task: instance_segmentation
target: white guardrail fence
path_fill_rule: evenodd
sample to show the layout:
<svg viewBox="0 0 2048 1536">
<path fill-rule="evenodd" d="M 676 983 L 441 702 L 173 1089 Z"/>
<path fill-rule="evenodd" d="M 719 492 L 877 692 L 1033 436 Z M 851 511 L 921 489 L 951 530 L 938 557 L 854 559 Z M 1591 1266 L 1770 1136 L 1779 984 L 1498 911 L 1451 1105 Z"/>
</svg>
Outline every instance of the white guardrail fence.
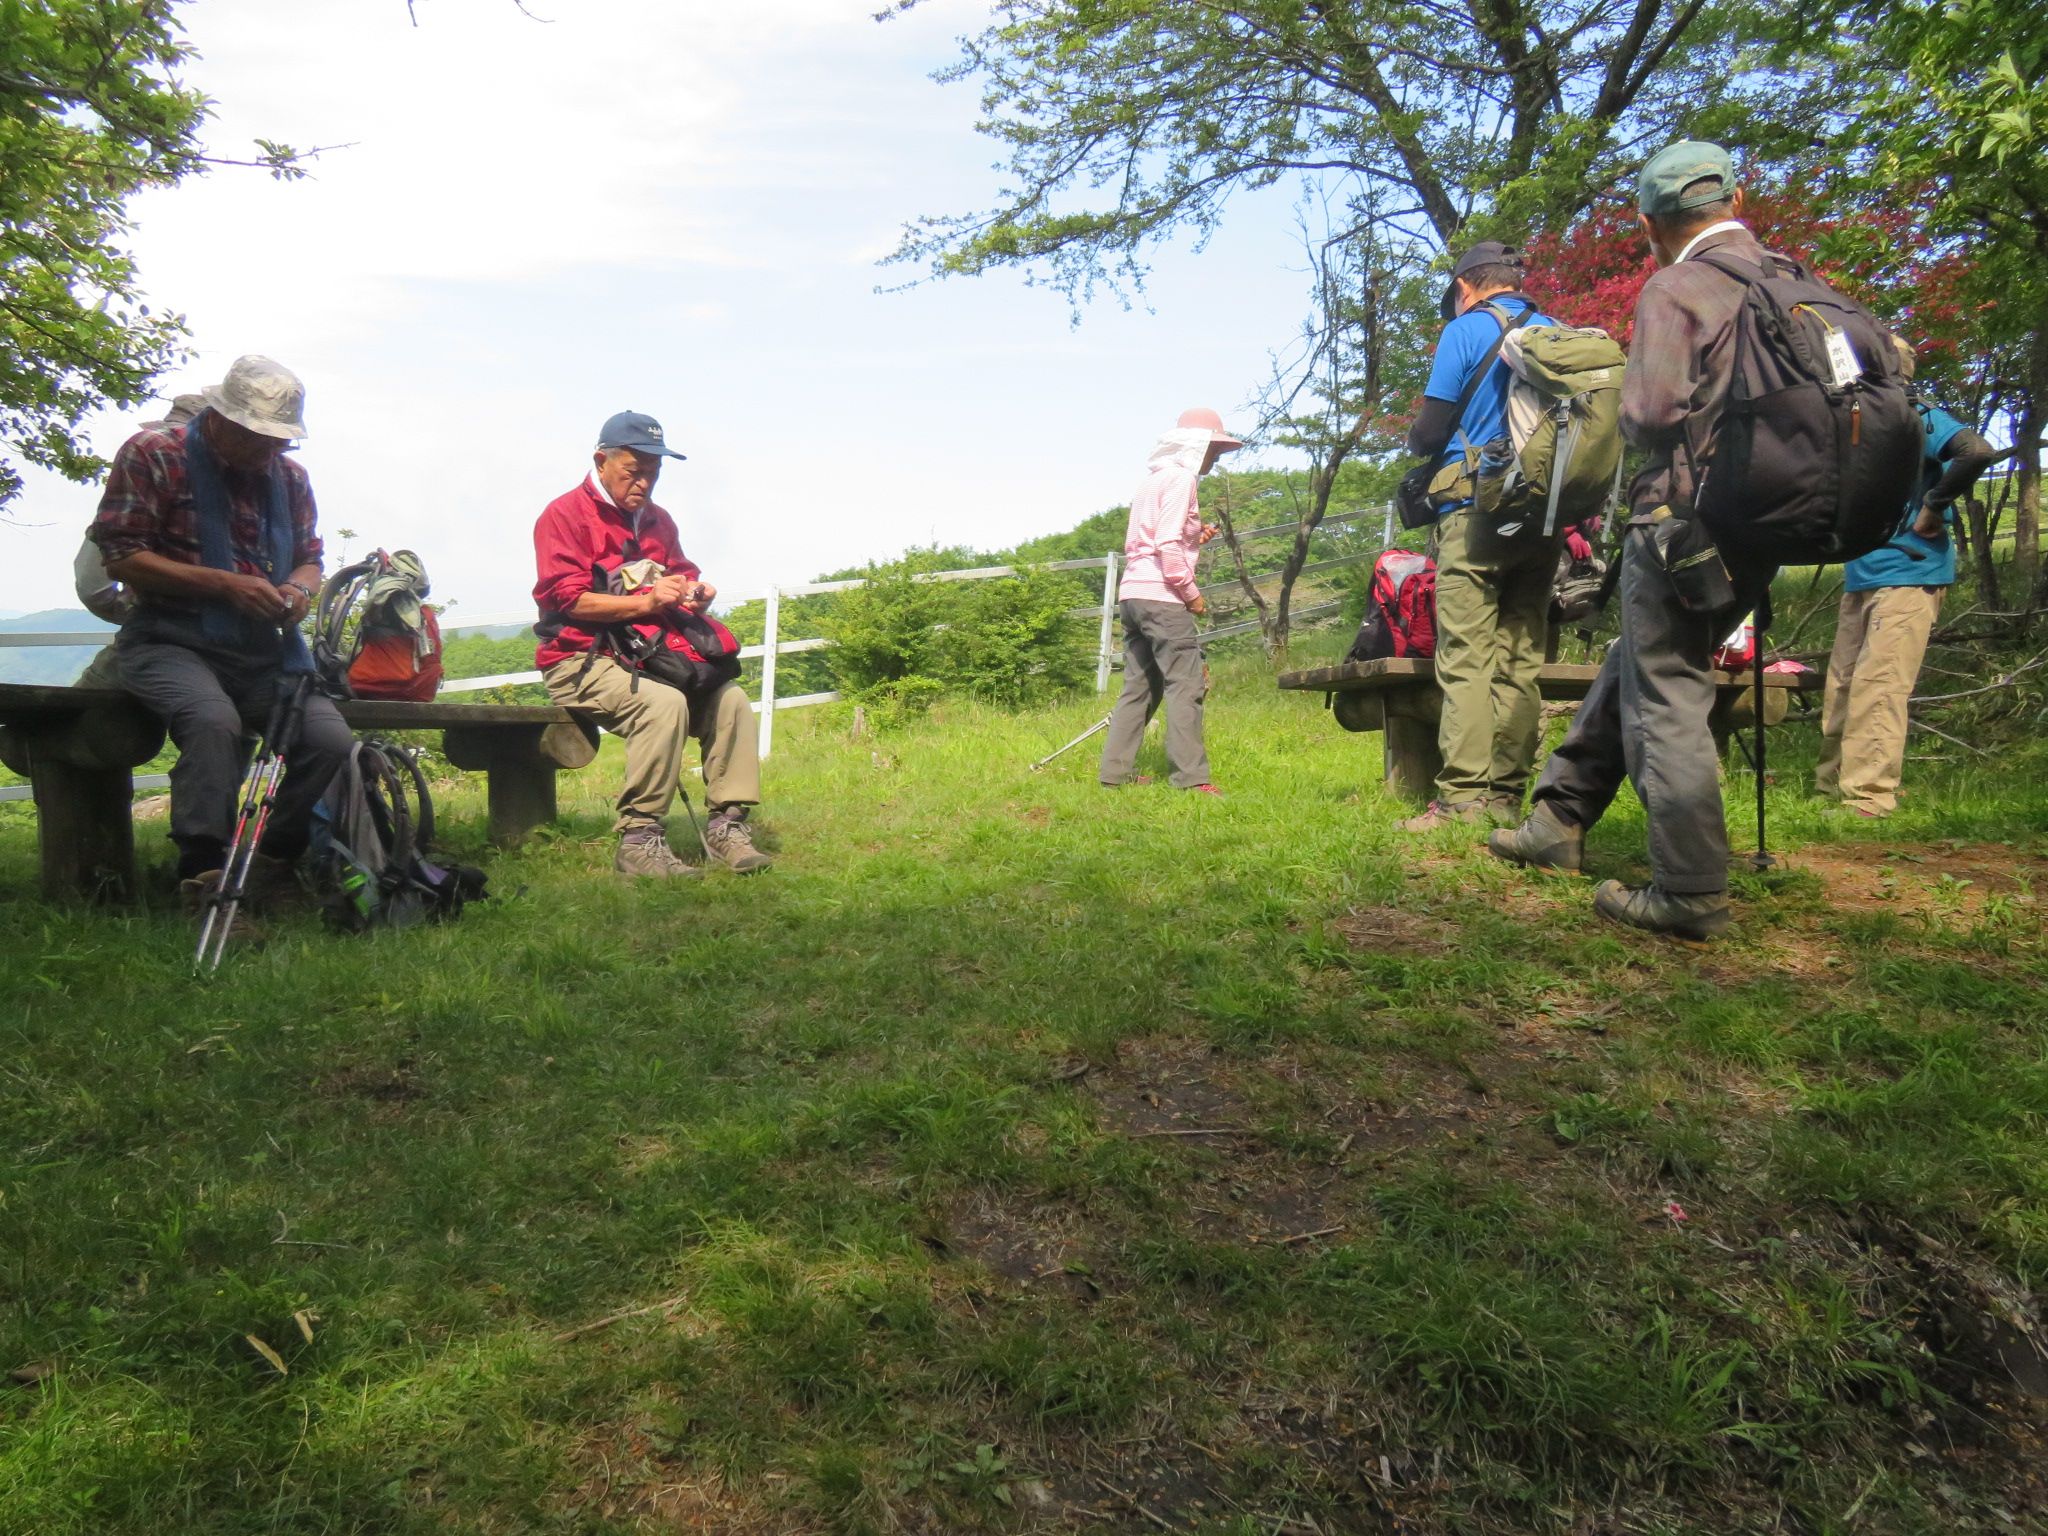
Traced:
<svg viewBox="0 0 2048 1536">
<path fill-rule="evenodd" d="M 741 648 L 741 659 L 760 658 L 762 667 L 757 708 L 760 756 L 766 758 L 772 749 L 774 717 L 778 712 L 838 701 L 836 690 L 781 697 L 776 692 L 777 658 L 829 647 L 833 642 L 821 637 L 783 639 L 781 633 L 781 600 L 855 589 L 867 584 L 862 578 L 771 587 L 765 595 L 764 643 Z M 1115 647 L 1116 589 L 1122 553 L 1113 551 L 1099 557 L 1044 563 L 1037 570 L 1102 570 L 1102 602 L 1072 610 L 1072 616 L 1098 619 L 1096 691 L 1104 694 L 1120 654 Z M 89 631 L 0 632 L 0 646 L 96 648 L 112 640 L 113 629 Z M 439 693 L 445 695 L 539 682 L 540 672 L 531 671 L 444 680 Z M 916 574 L 916 581 L 990 580 L 1017 574 L 1018 567 L 1008 565 Z M 509 626 L 531 626 L 530 614 L 511 614 L 443 624 L 444 635 Z M 1326 528 L 1377 517 L 1383 520 L 1383 544 L 1391 542 L 1394 528 L 1391 506 L 1334 514 L 1319 526 Z M 1376 556 L 1377 548 L 1303 566 L 1302 575 L 1321 573 Z M 1246 530 L 1238 536 L 1240 543 L 1294 534 L 1295 523 Z M 1258 631 L 1257 619 L 1203 630 L 1204 640 Z M 1294 611 L 1299 620 L 1323 616 L 1342 608 L 1341 602 L 1327 602 Z M 136 789 L 163 788 L 169 783 L 166 775 L 146 775 L 135 778 Z M 1235 578 L 1204 585 L 1204 595 L 1240 591 Z M 0 801 L 28 798 L 27 786 L 0 787 Z"/>
</svg>

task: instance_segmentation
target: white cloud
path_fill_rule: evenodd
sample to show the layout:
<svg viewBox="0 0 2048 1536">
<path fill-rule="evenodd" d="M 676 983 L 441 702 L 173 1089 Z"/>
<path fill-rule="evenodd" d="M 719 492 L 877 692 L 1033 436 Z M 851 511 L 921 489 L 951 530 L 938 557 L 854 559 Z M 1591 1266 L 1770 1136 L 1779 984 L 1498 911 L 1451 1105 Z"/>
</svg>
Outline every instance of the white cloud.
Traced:
<svg viewBox="0 0 2048 1536">
<path fill-rule="evenodd" d="M 212 140 L 227 153 L 258 135 L 303 145 L 348 142 L 297 184 L 232 169 L 140 201 L 137 251 L 152 298 L 189 316 L 196 356 L 165 385 L 213 379 L 242 351 L 268 351 L 305 376 L 312 435 L 303 450 L 328 525 L 421 551 L 443 593 L 472 615 L 522 609 L 532 581 L 527 533 L 540 506 L 579 475 L 597 422 L 624 405 L 655 412 L 691 456 L 661 486 L 691 552 L 732 597 L 933 539 L 993 546 L 1064 526 L 1125 496 L 1155 429 L 1197 399 L 1229 408 L 1263 372 L 1266 340 L 1290 335 L 1297 287 L 1282 220 L 1242 219 L 1204 255 L 1163 262 L 1151 312 L 1098 308 L 1073 330 L 1064 299 L 999 277 L 876 294 L 913 274 L 870 264 L 894 248 L 897 221 L 971 207 L 994 191 L 971 87 L 938 88 L 925 78 L 987 11 L 977 0 L 935 3 L 878 27 L 868 0 L 535 0 L 548 25 L 524 20 L 508 0 L 420 0 L 416 29 L 397 0 L 197 0 L 183 14 L 203 57 L 191 76 L 219 102 Z M 97 493 L 36 474 L 19 520 L 47 526 L 0 531 L 0 605 L 27 609 L 67 604 L 69 557 Z M 103 424 L 103 451 L 121 440 L 133 418 Z"/>
</svg>

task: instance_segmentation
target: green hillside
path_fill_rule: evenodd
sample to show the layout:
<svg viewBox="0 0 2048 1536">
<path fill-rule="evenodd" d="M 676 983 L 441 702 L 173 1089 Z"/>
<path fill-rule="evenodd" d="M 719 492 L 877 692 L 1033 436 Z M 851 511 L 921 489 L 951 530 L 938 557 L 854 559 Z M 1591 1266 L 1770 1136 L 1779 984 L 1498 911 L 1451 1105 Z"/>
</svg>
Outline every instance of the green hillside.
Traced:
<svg viewBox="0 0 2048 1536">
<path fill-rule="evenodd" d="M 1813 728 L 1778 732 L 1771 806 L 1786 869 L 1742 880 L 1735 932 L 1712 950 L 1632 938 L 1590 916 L 1586 885 L 1509 871 L 1454 836 L 1418 844 L 1394 836 L 1376 751 L 1243 657 L 1218 664 L 1210 743 L 1226 800 L 1094 786 L 1088 747 L 1035 776 L 1026 766 L 1097 717 L 1096 698 L 1022 715 L 954 702 L 896 733 L 853 737 L 843 709 L 805 711 L 780 725 L 761 827 L 782 863 L 765 878 L 628 886 L 608 873 L 618 746 L 563 783 L 564 823 L 516 854 L 483 849 L 480 787 L 458 777 L 442 793 L 452 847 L 490 865 L 494 897 L 452 926 L 353 940 L 288 920 L 202 985 L 169 898 L 161 822 L 141 829 L 158 895 L 146 913 L 53 911 L 36 900 L 26 819 L 0 819 L 0 960 L 10 978 L 0 1090 L 0 1533 L 957 1532 L 2016 1532 L 2044 1528 L 2041 1379 L 2025 1375 L 2048 1267 L 2047 751 L 1994 694 L 1940 718 L 1984 746 L 1916 748 L 1907 809 L 1888 825 L 1842 825 L 1803 797 Z M 1589 850 L 1596 876 L 1639 869 L 1643 823 L 1627 795 Z"/>
</svg>

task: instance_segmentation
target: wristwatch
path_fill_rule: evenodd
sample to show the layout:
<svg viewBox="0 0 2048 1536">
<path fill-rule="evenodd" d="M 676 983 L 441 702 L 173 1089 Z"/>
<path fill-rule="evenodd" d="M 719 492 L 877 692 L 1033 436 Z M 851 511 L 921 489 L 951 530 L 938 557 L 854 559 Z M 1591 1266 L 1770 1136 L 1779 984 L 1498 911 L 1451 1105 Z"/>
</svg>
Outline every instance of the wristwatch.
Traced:
<svg viewBox="0 0 2048 1536">
<path fill-rule="evenodd" d="M 315 593 L 304 584 L 296 580 L 287 580 L 280 586 L 298 591 L 305 599 L 309 608 L 313 604 Z"/>
</svg>

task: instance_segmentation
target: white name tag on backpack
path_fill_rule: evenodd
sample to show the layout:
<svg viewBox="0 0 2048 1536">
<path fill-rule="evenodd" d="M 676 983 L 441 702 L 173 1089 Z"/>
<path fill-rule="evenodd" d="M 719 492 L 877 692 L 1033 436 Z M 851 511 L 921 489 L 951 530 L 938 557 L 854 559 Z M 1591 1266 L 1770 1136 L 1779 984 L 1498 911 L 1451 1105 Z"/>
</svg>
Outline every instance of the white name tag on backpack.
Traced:
<svg viewBox="0 0 2048 1536">
<path fill-rule="evenodd" d="M 1861 377 L 1863 370 L 1847 334 L 1839 329 L 1830 329 L 1826 336 L 1826 348 L 1834 382 L 1837 387 L 1845 387 Z"/>
</svg>

